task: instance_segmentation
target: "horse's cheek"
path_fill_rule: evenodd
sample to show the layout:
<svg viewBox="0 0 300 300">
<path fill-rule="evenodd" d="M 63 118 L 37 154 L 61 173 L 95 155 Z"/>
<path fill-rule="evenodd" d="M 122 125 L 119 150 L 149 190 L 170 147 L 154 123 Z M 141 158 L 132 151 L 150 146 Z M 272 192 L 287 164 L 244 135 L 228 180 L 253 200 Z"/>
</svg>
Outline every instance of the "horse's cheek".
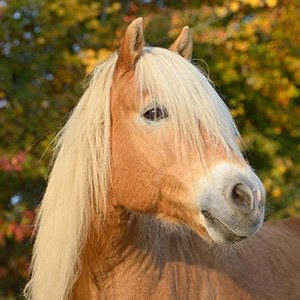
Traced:
<svg viewBox="0 0 300 300">
<path fill-rule="evenodd" d="M 126 143 L 125 140 L 121 147 L 116 150 L 113 157 L 113 170 L 112 174 L 113 180 L 113 186 L 114 194 L 119 205 L 137 213 L 154 213 L 157 208 L 157 203 L 159 199 L 159 191 L 161 176 L 159 170 L 155 170 L 140 152 L 134 150 L 126 147 Z"/>
</svg>

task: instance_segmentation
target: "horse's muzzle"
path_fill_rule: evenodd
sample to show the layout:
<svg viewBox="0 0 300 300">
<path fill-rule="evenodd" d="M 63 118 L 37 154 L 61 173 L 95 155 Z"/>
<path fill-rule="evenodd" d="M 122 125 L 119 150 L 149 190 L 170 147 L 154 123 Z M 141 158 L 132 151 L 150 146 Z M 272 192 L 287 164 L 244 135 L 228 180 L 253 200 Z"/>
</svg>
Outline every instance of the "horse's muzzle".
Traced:
<svg viewBox="0 0 300 300">
<path fill-rule="evenodd" d="M 260 181 L 250 168 L 242 168 L 225 163 L 220 163 L 204 180 L 202 177 L 198 201 L 201 214 L 203 215 L 204 225 L 209 235 L 215 242 L 223 244 L 232 244 L 243 240 L 257 232 L 263 223 L 266 198 L 266 193 L 264 187 Z"/>
</svg>

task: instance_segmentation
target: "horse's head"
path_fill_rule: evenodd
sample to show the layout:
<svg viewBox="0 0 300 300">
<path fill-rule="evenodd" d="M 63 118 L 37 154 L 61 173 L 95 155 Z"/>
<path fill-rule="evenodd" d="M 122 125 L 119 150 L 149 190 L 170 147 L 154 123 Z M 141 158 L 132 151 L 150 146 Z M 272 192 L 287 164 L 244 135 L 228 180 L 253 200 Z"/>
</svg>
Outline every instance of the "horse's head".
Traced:
<svg viewBox="0 0 300 300">
<path fill-rule="evenodd" d="M 114 195 L 112 202 L 114 206 L 121 206 L 135 213 L 155 215 L 162 219 L 187 225 L 203 237 L 209 237 L 218 243 L 234 243 L 252 235 L 261 227 L 264 217 L 265 191 L 261 182 L 243 159 L 236 141 L 239 136 L 228 110 L 207 79 L 198 68 L 191 64 L 192 42 L 189 29 L 185 27 L 176 41 L 167 49 L 144 47 L 144 40 L 141 17 L 128 27 L 116 62 L 111 93 L 111 131 L 112 175 L 111 194 Z"/>
</svg>

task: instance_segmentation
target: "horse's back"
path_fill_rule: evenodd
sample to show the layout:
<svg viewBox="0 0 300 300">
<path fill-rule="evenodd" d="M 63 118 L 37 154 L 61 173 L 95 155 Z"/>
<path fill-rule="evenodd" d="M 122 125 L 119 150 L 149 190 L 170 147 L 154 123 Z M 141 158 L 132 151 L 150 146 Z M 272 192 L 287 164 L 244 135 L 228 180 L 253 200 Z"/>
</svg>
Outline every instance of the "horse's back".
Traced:
<svg viewBox="0 0 300 300">
<path fill-rule="evenodd" d="M 300 245 L 300 216 L 298 217 L 292 217 L 284 219 L 272 221 L 265 222 L 262 227 L 261 231 L 257 234 L 263 236 L 267 238 L 274 238 L 275 236 L 275 241 L 276 239 L 279 244 L 280 240 L 284 241 L 289 245 L 293 245 L 294 243 Z M 293 249 L 296 246 L 292 246 Z M 298 247 L 297 251 L 300 251 Z M 284 246 L 284 243 L 283 245 L 280 246 Z"/>
<path fill-rule="evenodd" d="M 279 267 L 284 269 L 286 265 L 289 270 L 296 269 L 299 275 L 298 279 L 300 280 L 300 217 L 293 217 L 279 220 L 265 222 L 260 231 L 252 238 L 258 246 L 258 248 L 268 253 L 268 257 L 275 259 L 275 264 Z M 281 265 L 278 264 L 281 262 Z"/>
<path fill-rule="evenodd" d="M 265 225 L 270 226 L 277 226 L 290 227 L 295 229 L 296 230 L 300 231 L 300 216 L 295 216 L 297 217 L 292 217 L 278 220 L 272 221 L 268 221 L 264 223 L 264 227 Z"/>
</svg>

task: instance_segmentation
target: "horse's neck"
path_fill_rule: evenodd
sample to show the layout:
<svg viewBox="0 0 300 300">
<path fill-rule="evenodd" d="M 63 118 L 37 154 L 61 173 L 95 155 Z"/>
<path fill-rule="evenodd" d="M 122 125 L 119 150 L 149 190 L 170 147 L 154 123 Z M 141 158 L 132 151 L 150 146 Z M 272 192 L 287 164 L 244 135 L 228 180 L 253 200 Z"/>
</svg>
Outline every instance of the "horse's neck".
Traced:
<svg viewBox="0 0 300 300">
<path fill-rule="evenodd" d="M 115 210 L 107 214 L 105 220 L 101 220 L 96 217 L 92 221 L 86 243 L 81 256 L 82 266 L 81 273 L 87 272 L 98 278 L 102 281 L 105 281 L 105 276 L 118 265 L 124 258 L 129 250 L 129 246 L 132 242 L 133 237 L 130 233 L 131 227 L 129 214 L 122 210 Z"/>
<path fill-rule="evenodd" d="M 85 248 L 83 249 L 81 263 L 81 273 L 73 289 L 73 299 L 97 299 L 97 295 L 110 288 L 115 284 L 126 280 L 126 286 L 130 286 L 132 283 L 136 284 L 137 277 L 141 274 L 164 273 L 156 276 L 156 278 L 163 276 L 172 276 L 172 267 L 166 267 L 167 265 L 171 266 L 172 262 L 189 260 L 195 262 L 193 257 L 199 257 L 199 263 L 204 263 L 205 256 L 199 256 L 199 247 L 196 249 L 190 239 L 191 233 L 187 234 L 178 232 L 181 230 L 168 229 L 159 222 L 148 216 L 144 217 L 128 214 L 124 210 L 118 209 L 108 215 L 104 224 L 100 224 L 96 217 L 92 224 Z M 148 276 L 148 280 L 151 280 L 151 276 Z"/>
<path fill-rule="evenodd" d="M 86 243 L 82 251 L 81 258 L 81 262 L 80 275 L 73 288 L 73 299 L 94 299 L 98 293 L 99 293 L 109 285 L 115 271 L 130 255 L 137 241 L 135 241 L 137 234 L 135 234 L 136 228 L 132 221 L 132 216 L 122 209 L 113 209 L 107 213 L 105 220 L 100 220 L 97 215 L 92 220 Z"/>
</svg>

